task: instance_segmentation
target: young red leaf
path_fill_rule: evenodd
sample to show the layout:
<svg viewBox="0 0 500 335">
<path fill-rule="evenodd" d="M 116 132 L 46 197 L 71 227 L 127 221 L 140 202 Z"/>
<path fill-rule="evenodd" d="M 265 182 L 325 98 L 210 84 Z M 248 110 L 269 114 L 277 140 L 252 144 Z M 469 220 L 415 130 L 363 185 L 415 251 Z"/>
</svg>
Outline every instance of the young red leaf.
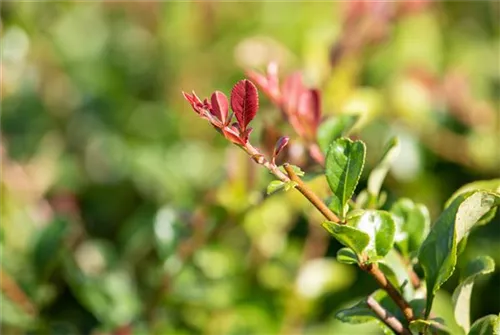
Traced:
<svg viewBox="0 0 500 335">
<path fill-rule="evenodd" d="M 221 128 L 223 134 L 225 138 L 236 144 L 241 145 L 245 145 L 245 141 L 240 137 L 239 131 L 237 128 L 233 127 L 223 127 L 225 128 Z"/>
<path fill-rule="evenodd" d="M 253 83 L 246 79 L 238 82 L 233 88 L 231 94 L 231 107 L 235 115 L 239 125 L 242 132 L 244 132 L 250 122 L 255 116 L 259 106 L 258 101 L 258 94 L 257 89 Z"/>
<path fill-rule="evenodd" d="M 281 136 L 276 143 L 275 148 L 273 153 L 272 162 L 274 163 L 276 158 L 279 154 L 289 142 L 289 137 L 285 136 Z"/>
<path fill-rule="evenodd" d="M 227 97 L 223 93 L 219 91 L 215 91 L 211 96 L 211 100 L 212 114 L 218 118 L 222 123 L 222 124 L 226 125 L 230 122 L 228 119 L 228 112 L 229 110 Z"/>
<path fill-rule="evenodd" d="M 201 113 L 203 108 L 203 104 L 202 102 L 195 93 L 194 90 L 191 95 L 183 91 L 182 93 L 184 97 L 191 105 L 194 111 L 199 114 Z"/>
</svg>

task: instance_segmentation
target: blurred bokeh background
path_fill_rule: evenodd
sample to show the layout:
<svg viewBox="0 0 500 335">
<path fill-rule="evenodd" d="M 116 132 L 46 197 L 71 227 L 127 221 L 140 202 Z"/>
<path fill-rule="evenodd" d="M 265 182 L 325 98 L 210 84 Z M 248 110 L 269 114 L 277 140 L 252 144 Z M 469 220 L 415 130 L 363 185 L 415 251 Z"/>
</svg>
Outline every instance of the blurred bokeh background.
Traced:
<svg viewBox="0 0 500 335">
<path fill-rule="evenodd" d="M 356 301 L 373 291 L 376 285 L 354 267 L 337 263 L 334 256 L 339 247 L 319 227 L 320 217 L 294 192 L 265 196 L 266 185 L 273 179 L 193 112 L 180 93 L 194 89 L 202 98 L 217 89 L 227 93 L 249 68 L 263 71 L 270 60 L 279 62 L 281 76 L 301 69 L 309 84 L 322 89 L 324 119 L 355 110 L 364 116 L 355 134 L 368 144 L 366 171 L 370 171 L 390 134 L 400 136 L 402 150 L 384 186 L 390 204 L 398 197 L 410 197 L 428 206 L 434 220 L 453 191 L 469 181 L 500 177 L 500 53 L 499 1 L 423 2 L 257 2 L 235 3 L 187 2 L 1 2 L 1 165 L 1 329 L 4 334 L 323 334 L 377 333 L 377 325 L 347 326 L 334 319 L 335 311 Z M 313 176 L 319 169 L 302 156 L 300 142 L 262 93 L 261 107 L 254 124 L 253 143 L 265 142 L 266 134 L 273 131 L 291 136 L 295 162 Z M 492 223 L 472 234 L 463 257 L 487 253 L 500 265 L 500 220 L 498 215 Z M 499 270 L 474 286 L 473 317 L 500 311 L 500 274 Z M 451 316 L 450 293 L 458 281 L 455 274 L 438 295 L 436 307 L 445 319 Z M 325 182 L 321 176 L 311 181 L 313 187 L 324 188 Z M 359 188 L 366 185 L 366 173 Z"/>
</svg>

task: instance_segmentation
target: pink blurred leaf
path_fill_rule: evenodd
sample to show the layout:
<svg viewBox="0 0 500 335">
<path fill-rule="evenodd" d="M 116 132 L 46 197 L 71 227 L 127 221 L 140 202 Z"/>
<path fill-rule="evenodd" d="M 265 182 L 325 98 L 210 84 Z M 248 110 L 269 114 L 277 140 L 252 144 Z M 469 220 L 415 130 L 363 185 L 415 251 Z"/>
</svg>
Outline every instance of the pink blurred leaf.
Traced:
<svg viewBox="0 0 500 335">
<path fill-rule="evenodd" d="M 309 135 L 315 135 L 318 126 L 320 122 L 321 114 L 321 109 L 320 94 L 318 90 L 314 89 L 310 89 L 305 91 L 301 94 L 298 111 L 299 115 L 299 119 L 306 124 L 308 129 Z"/>
<path fill-rule="evenodd" d="M 282 88 L 282 93 L 283 99 L 282 106 L 285 111 L 289 114 L 294 114 L 298 106 L 299 100 L 300 95 L 305 88 L 302 82 L 302 76 L 300 72 L 295 72 L 286 78 Z"/>
<path fill-rule="evenodd" d="M 258 87 L 263 91 L 274 104 L 279 105 L 280 103 L 280 94 L 278 74 L 278 65 L 274 62 L 268 63 L 267 71 L 266 75 L 251 70 L 247 71 L 247 75 L 251 80 L 255 82 Z"/>
<path fill-rule="evenodd" d="M 231 94 L 231 107 L 233 110 L 240 127 L 241 131 L 244 132 L 251 121 L 255 116 L 259 107 L 258 94 L 257 89 L 251 81 L 245 79 L 238 82 L 233 88 Z"/>
</svg>

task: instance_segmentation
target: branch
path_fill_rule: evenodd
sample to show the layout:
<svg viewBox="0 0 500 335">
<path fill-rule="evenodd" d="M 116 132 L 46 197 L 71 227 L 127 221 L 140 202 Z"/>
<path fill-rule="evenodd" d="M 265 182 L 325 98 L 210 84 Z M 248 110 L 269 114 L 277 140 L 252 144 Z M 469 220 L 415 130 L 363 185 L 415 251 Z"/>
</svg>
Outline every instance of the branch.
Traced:
<svg viewBox="0 0 500 335">
<path fill-rule="evenodd" d="M 296 189 L 300 191 L 323 215 L 326 218 L 330 221 L 341 224 L 342 222 L 324 203 L 295 173 L 291 167 L 288 163 L 284 164 L 284 168 L 287 172 L 290 179 L 296 183 Z"/>
<path fill-rule="evenodd" d="M 371 264 L 364 265 L 360 264 L 360 268 L 370 274 L 377 282 L 380 287 L 386 291 L 391 298 L 397 305 L 402 311 L 404 316 L 409 323 L 415 319 L 414 312 L 412 308 L 397 289 L 390 283 L 382 271 L 378 267 L 375 263 L 369 263 Z"/>
<path fill-rule="evenodd" d="M 368 297 L 366 302 L 368 306 L 379 318 L 385 324 L 396 333 L 406 335 L 411 335 L 411 332 L 403 326 L 403 324 L 394 316 L 384 308 L 370 295 Z"/>
<path fill-rule="evenodd" d="M 385 290 L 398 306 L 400 308 L 408 322 L 412 321 L 414 318 L 414 313 L 412 308 L 400 293 L 388 280 L 382 271 L 374 264 L 370 264 L 367 266 L 359 266 L 364 270 L 370 274 L 377 282 L 381 288 Z M 340 219 L 327 207 L 317 195 L 313 193 L 293 171 L 291 167 L 285 163 L 284 167 L 292 181 L 296 182 L 297 184 L 296 188 L 329 220 L 334 222 L 341 223 Z"/>
<path fill-rule="evenodd" d="M 295 188 L 305 196 L 322 214 L 327 220 L 335 222 L 339 224 L 344 224 L 324 203 L 295 173 L 289 164 L 284 164 L 284 168 L 288 175 L 286 175 L 274 164 L 270 162 L 255 148 L 248 142 L 242 147 L 252 158 L 255 162 L 265 167 L 280 180 L 284 182 L 294 181 L 296 184 Z M 414 319 L 414 311 L 398 290 L 390 283 L 382 271 L 375 264 L 370 264 L 366 265 L 360 265 L 360 268 L 369 273 L 377 282 L 380 287 L 384 289 L 401 310 L 406 319 L 410 322 Z"/>
</svg>

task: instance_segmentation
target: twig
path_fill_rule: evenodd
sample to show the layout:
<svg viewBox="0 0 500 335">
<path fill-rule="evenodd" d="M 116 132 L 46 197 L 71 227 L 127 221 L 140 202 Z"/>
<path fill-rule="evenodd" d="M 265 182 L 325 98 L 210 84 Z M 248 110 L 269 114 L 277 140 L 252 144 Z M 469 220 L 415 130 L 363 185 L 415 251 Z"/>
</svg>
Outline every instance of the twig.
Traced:
<svg viewBox="0 0 500 335">
<path fill-rule="evenodd" d="M 417 289 L 421 286 L 421 282 L 419 277 L 413 269 L 411 262 L 411 261 L 406 260 L 401 253 L 397 252 L 398 256 L 406 267 L 409 277 L 410 280 L 414 288 Z"/>
<path fill-rule="evenodd" d="M 403 326 L 403 324 L 394 316 L 383 307 L 370 295 L 368 297 L 366 302 L 368 306 L 379 318 L 383 322 L 396 333 L 406 335 L 411 335 L 411 332 Z"/>
<path fill-rule="evenodd" d="M 398 306 L 400 308 L 408 322 L 412 321 L 414 318 L 414 314 L 413 310 L 400 293 L 388 280 L 381 270 L 375 264 L 370 264 L 365 266 L 361 266 L 361 268 L 370 274 L 377 282 L 381 288 L 385 290 Z M 329 220 L 334 222 L 341 223 L 340 219 L 327 207 L 317 195 L 312 192 L 294 172 L 288 164 L 285 164 L 284 167 L 292 181 L 296 182 L 297 184 L 296 188 L 314 205 L 318 208 L 323 215 Z"/>
<path fill-rule="evenodd" d="M 360 268 L 368 273 L 377 281 L 378 285 L 388 293 L 391 298 L 397 305 L 402 311 L 404 316 L 408 322 L 414 321 L 414 312 L 412 308 L 399 292 L 388 280 L 382 271 L 378 267 L 375 263 L 371 263 L 364 265 L 360 265 Z"/>
<path fill-rule="evenodd" d="M 255 162 L 265 167 L 280 180 L 284 182 L 294 181 L 296 184 L 295 188 L 305 196 L 322 214 L 327 220 L 335 222 L 339 224 L 344 224 L 324 203 L 296 174 L 289 164 L 284 164 L 284 168 L 288 175 L 286 175 L 274 164 L 270 162 L 255 148 L 248 142 L 241 147 L 250 155 Z M 360 265 L 361 269 L 370 274 L 377 282 L 380 287 L 384 289 L 401 310 L 407 321 L 410 322 L 414 320 L 414 311 L 398 290 L 390 283 L 382 271 L 376 266 L 376 265 L 372 264 Z"/>
<path fill-rule="evenodd" d="M 286 163 L 284 164 L 284 168 L 288 174 L 291 180 L 297 184 L 296 189 L 300 191 L 323 215 L 323 216 L 329 220 L 337 223 L 342 224 L 342 222 L 324 203 L 294 172 L 290 165 Z"/>
</svg>

